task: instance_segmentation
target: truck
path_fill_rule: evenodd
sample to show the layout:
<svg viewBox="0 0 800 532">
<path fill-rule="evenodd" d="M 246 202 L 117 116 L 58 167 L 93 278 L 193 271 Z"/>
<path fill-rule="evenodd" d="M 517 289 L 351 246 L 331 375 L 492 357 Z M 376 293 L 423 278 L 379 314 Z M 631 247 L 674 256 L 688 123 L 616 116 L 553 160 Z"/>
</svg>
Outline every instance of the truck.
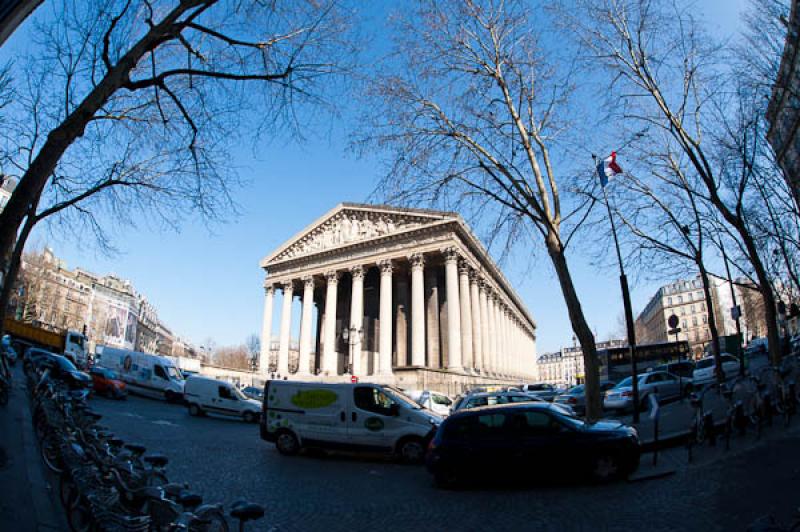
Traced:
<svg viewBox="0 0 800 532">
<path fill-rule="evenodd" d="M 96 351 L 95 365 L 113 370 L 125 382 L 129 392 L 154 398 L 165 399 L 169 402 L 183 401 L 184 389 L 184 378 L 174 362 L 166 357 L 125 349 L 106 346 L 97 346 Z"/>
<path fill-rule="evenodd" d="M 4 332 L 10 336 L 12 345 L 20 356 L 28 347 L 40 347 L 58 354 L 62 354 L 79 368 L 86 368 L 88 361 L 86 346 L 87 342 L 84 334 L 74 330 L 52 331 L 32 323 L 27 323 L 8 317 L 4 321 Z"/>
</svg>

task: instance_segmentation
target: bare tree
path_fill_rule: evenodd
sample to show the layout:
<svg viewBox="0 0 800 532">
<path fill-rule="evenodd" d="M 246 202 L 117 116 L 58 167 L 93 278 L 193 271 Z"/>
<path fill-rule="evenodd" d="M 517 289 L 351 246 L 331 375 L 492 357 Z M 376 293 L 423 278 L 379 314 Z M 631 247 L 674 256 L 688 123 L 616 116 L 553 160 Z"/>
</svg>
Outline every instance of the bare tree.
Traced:
<svg viewBox="0 0 800 532">
<path fill-rule="evenodd" d="M 577 10 L 573 3 L 561 10 L 564 24 L 576 32 L 595 64 L 599 64 L 609 76 L 611 103 L 619 120 L 636 128 L 646 127 L 647 132 L 634 147 L 642 151 L 669 138 L 670 150 L 678 151 L 701 185 L 697 193 L 712 206 L 740 243 L 743 254 L 752 265 L 764 303 L 772 361 L 778 362 L 780 355 L 775 298 L 771 288 L 770 276 L 745 210 L 752 195 L 753 161 L 761 147 L 762 137 L 753 134 L 752 122 L 754 110 L 742 96 L 748 96 L 746 87 L 739 85 L 741 92 L 722 90 L 727 86 L 737 87 L 736 76 L 729 76 L 722 48 L 698 25 L 692 5 L 682 0 L 667 2 L 647 0 L 581 0 Z M 724 140 L 732 141 L 739 149 L 735 152 L 725 148 Z"/>
<path fill-rule="evenodd" d="M 284 2 L 205 0 L 91 0 L 84 2 L 58 0 L 45 4 L 53 11 L 37 27 L 30 55 L 19 59 L 13 73 L 15 98 L 5 111 L 0 157 L 4 169 L 14 168 L 20 181 L 0 217 L 0 272 L 5 273 L 0 308 L 3 312 L 28 233 L 38 221 L 56 214 L 58 223 L 80 235 L 95 233 L 105 246 L 102 218 L 129 224 L 145 209 L 150 218 L 171 227 L 189 213 L 198 213 L 208 221 L 231 210 L 229 191 L 238 181 L 227 151 L 241 136 L 258 137 L 281 129 L 299 137 L 314 119 L 304 104 L 318 106 L 347 55 L 345 24 L 335 0 Z"/>
<path fill-rule="evenodd" d="M 237 346 L 224 346 L 216 349 L 213 354 L 213 359 L 216 364 L 222 367 L 234 369 L 246 370 L 250 369 L 250 356 L 247 346 L 243 345 Z"/>
<path fill-rule="evenodd" d="M 570 71 L 559 72 L 554 61 L 559 50 L 547 48 L 537 29 L 546 13 L 522 1 L 483 2 L 469 1 L 421 1 L 417 9 L 404 12 L 398 19 L 397 62 L 391 71 L 377 77 L 372 95 L 383 105 L 374 105 L 363 140 L 367 147 L 380 147 L 389 153 L 389 171 L 378 192 L 391 201 L 410 204 L 430 204 L 459 210 L 479 226 L 487 227 L 491 240 L 504 240 L 504 248 L 517 243 L 528 246 L 532 240 L 545 247 L 557 277 L 565 300 L 573 330 L 582 347 L 586 370 L 587 414 L 590 419 L 601 415 L 595 340 L 585 317 L 568 264 L 566 251 L 587 203 L 572 202 L 562 194 L 567 183 L 564 169 L 558 170 L 552 150 L 563 155 L 557 139 L 569 123 L 565 104 L 572 89 Z"/>
</svg>

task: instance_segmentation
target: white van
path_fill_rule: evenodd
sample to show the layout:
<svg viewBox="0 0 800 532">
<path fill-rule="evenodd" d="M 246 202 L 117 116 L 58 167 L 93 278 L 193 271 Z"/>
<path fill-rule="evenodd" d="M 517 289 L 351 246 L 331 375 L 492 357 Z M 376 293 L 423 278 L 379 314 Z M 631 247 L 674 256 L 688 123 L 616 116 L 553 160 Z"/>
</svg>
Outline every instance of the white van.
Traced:
<svg viewBox="0 0 800 532">
<path fill-rule="evenodd" d="M 428 442 L 443 418 L 421 406 L 403 394 L 399 389 L 383 385 L 364 383 L 331 384 L 293 381 L 271 380 L 266 382 L 260 428 L 262 439 L 275 443 L 279 452 L 286 455 L 296 454 L 304 447 L 311 447 L 350 450 L 363 450 L 396 453 L 406 462 L 415 463 L 423 460 Z"/>
<path fill-rule="evenodd" d="M 172 361 L 164 357 L 123 349 L 106 346 L 97 346 L 96 364 L 114 370 L 126 384 L 131 392 L 146 396 L 157 398 L 163 398 L 173 403 L 183 399 L 184 378 Z"/>
<path fill-rule="evenodd" d="M 191 376 L 185 381 L 184 390 L 184 398 L 190 414 L 194 416 L 202 415 L 209 413 L 238 417 L 249 423 L 258 421 L 261 411 L 261 402 L 248 398 L 234 386 L 227 382 L 200 376 Z"/>
</svg>

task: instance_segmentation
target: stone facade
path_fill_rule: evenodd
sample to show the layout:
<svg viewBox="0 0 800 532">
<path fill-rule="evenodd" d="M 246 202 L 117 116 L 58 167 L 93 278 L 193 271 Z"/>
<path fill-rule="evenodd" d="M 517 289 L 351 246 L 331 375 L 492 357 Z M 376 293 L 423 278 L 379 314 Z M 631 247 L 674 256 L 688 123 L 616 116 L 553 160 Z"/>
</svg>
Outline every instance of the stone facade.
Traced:
<svg viewBox="0 0 800 532">
<path fill-rule="evenodd" d="M 279 315 L 278 349 L 272 365 L 278 378 L 348 380 L 353 376 L 366 380 L 398 384 L 405 388 L 426 387 L 456 393 L 471 385 L 520 382 L 534 377 L 536 358 L 536 324 L 496 265 L 459 215 L 445 212 L 342 203 L 261 261 L 266 274 L 260 369 L 270 368 L 274 313 Z M 293 364 L 292 311 L 295 297 L 301 301 L 296 371 Z M 275 295 L 282 294 L 280 309 L 275 309 Z"/>
</svg>

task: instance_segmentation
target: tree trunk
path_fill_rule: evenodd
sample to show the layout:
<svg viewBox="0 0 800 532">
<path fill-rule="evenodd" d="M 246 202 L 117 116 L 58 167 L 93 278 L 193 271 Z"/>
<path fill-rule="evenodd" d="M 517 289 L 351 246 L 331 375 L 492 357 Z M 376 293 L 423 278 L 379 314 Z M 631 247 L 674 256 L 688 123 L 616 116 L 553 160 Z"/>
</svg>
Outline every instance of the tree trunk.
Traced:
<svg viewBox="0 0 800 532">
<path fill-rule="evenodd" d="M 0 306 L 0 336 L 4 335 L 4 326 L 6 313 L 11 293 L 15 284 L 21 262 L 21 257 L 28 237 L 36 221 L 35 217 L 28 216 L 13 250 L 9 263 L 8 271 L 0 293 L 0 302 L 3 302 Z"/>
<path fill-rule="evenodd" d="M 581 346 L 584 360 L 585 376 L 586 419 L 590 421 L 598 420 L 602 413 L 602 407 L 599 389 L 599 367 L 594 336 L 587 322 L 574 286 L 561 243 L 555 234 L 550 233 L 546 239 L 546 243 L 550 257 L 559 280 L 560 285 L 567 308 L 572 328 Z"/>
<path fill-rule="evenodd" d="M 704 294 L 708 317 L 708 325 L 712 339 L 712 354 L 715 364 L 715 372 L 717 383 L 721 385 L 724 381 L 724 373 L 722 369 L 721 356 L 720 358 L 721 349 L 719 335 L 716 323 L 715 308 L 712 297 L 710 284 L 707 272 L 701 258 L 697 258 L 696 262 L 699 268 L 701 279 L 703 284 Z"/>
</svg>

